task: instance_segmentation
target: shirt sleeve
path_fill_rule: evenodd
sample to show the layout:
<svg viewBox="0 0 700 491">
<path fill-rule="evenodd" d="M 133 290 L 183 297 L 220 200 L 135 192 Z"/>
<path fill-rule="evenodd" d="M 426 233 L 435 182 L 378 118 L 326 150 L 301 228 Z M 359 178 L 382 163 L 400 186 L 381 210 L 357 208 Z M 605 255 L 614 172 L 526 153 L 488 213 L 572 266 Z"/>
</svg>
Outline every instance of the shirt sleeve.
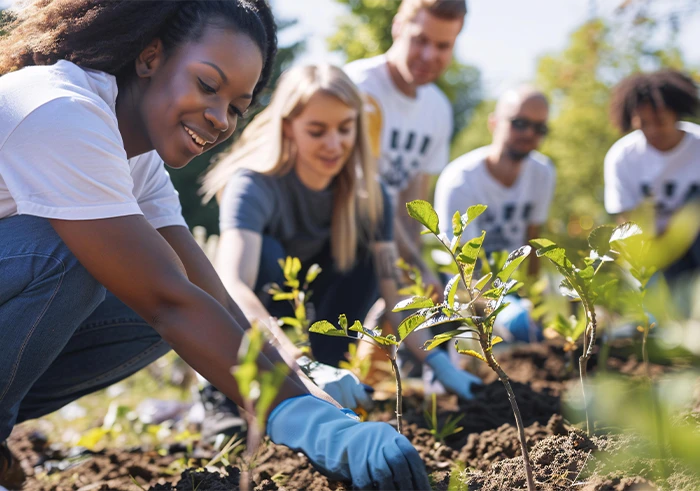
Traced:
<svg viewBox="0 0 700 491">
<path fill-rule="evenodd" d="M 439 117 L 442 123 L 442 131 L 436 139 L 436 145 L 432 156 L 428 159 L 424 172 L 428 174 L 436 175 L 440 174 L 447 165 L 449 161 L 450 149 L 450 145 L 453 129 L 453 112 L 450 103 L 443 94 L 444 99 L 445 109 Z"/>
<path fill-rule="evenodd" d="M 556 180 L 556 172 L 554 167 L 547 158 L 547 164 L 544 169 L 542 187 L 541 189 L 543 192 L 540 198 L 534 201 L 536 202 L 535 210 L 529 224 L 536 225 L 541 225 L 545 223 L 549 217 L 549 213 L 555 190 Z"/>
<path fill-rule="evenodd" d="M 630 185 L 629 181 L 624 179 L 623 173 L 621 168 L 624 160 L 624 156 L 615 144 L 608 152 L 605 158 L 604 165 L 604 199 L 606 211 L 611 214 L 617 214 L 635 208 L 638 204 L 640 200 Z"/>
<path fill-rule="evenodd" d="M 231 229 L 244 229 L 262 234 L 266 226 L 270 221 L 275 209 L 275 196 L 274 192 L 267 183 L 263 182 L 263 176 L 250 171 L 244 171 L 235 173 L 224 189 L 220 205 L 220 232 Z"/>
<path fill-rule="evenodd" d="M 142 214 L 133 192 L 133 183 L 129 166 L 115 119 L 92 100 L 64 96 L 46 103 L 32 112 L 16 127 L 0 149 L 0 172 L 17 207 L 18 213 L 48 218 L 71 220 L 99 219 L 120 216 Z"/>
<path fill-rule="evenodd" d="M 133 175 L 135 181 L 134 192 L 139 206 L 145 217 L 153 227 L 157 229 L 169 226 L 187 226 L 182 214 L 182 210 L 178 194 L 173 184 L 162 160 L 154 150 L 135 159 Z"/>
</svg>

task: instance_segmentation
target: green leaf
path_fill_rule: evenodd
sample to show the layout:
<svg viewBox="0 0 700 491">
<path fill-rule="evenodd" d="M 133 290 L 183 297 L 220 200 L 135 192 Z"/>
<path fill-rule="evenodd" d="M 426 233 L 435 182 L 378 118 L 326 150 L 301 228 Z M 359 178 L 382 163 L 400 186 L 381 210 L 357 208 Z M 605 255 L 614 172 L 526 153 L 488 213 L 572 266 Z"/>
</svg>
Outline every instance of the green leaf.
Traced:
<svg viewBox="0 0 700 491">
<path fill-rule="evenodd" d="M 292 260 L 291 272 L 292 276 L 292 277 L 296 279 L 298 274 L 300 271 L 302 267 L 300 260 L 296 257 L 295 256 Z"/>
<path fill-rule="evenodd" d="M 461 354 L 474 357 L 483 361 L 486 362 L 486 361 L 485 357 L 481 354 L 473 350 L 467 349 L 469 350 L 463 350 L 458 347 L 457 342 L 455 343 L 457 351 Z"/>
<path fill-rule="evenodd" d="M 469 321 L 462 315 L 458 313 L 451 313 L 447 314 L 440 309 L 431 315 L 426 317 L 424 321 L 418 326 L 413 329 L 420 329 L 420 330 L 434 327 L 435 326 L 455 322 L 459 322 L 465 324 Z"/>
<path fill-rule="evenodd" d="M 426 350 L 430 350 L 450 340 L 463 335 L 467 333 L 479 333 L 474 329 L 467 329 L 463 328 L 461 329 L 455 330 L 443 333 L 437 335 L 432 339 L 425 342 L 422 349 Z"/>
<path fill-rule="evenodd" d="M 612 244 L 616 242 L 624 241 L 632 237 L 639 236 L 643 236 L 643 231 L 636 223 L 632 222 L 626 222 L 614 228 L 608 243 Z"/>
<path fill-rule="evenodd" d="M 564 338 L 570 337 L 572 329 L 571 322 L 565 318 L 562 314 L 557 314 L 557 315 L 552 323 L 549 327 L 552 329 Z"/>
<path fill-rule="evenodd" d="M 366 333 L 367 329 L 364 328 L 359 320 L 357 320 L 352 324 L 354 325 L 350 326 L 348 330 L 351 331 L 362 333 Z"/>
<path fill-rule="evenodd" d="M 341 328 L 345 331 L 349 330 L 348 329 L 348 322 L 346 314 L 340 314 L 339 316 L 338 323 Z"/>
<path fill-rule="evenodd" d="M 407 211 L 409 215 L 427 228 L 431 232 L 436 235 L 440 234 L 439 227 L 439 219 L 437 214 L 429 202 L 422 200 L 415 200 L 406 204 Z"/>
<path fill-rule="evenodd" d="M 310 327 L 309 332 L 327 335 L 334 336 L 343 337 L 347 337 L 346 332 L 343 330 L 337 328 L 327 321 L 323 320 L 324 321 L 317 321 Z"/>
<path fill-rule="evenodd" d="M 482 230 L 482 234 L 478 237 L 472 239 L 463 246 L 461 252 L 458 257 L 458 261 L 463 265 L 465 280 L 467 283 L 467 287 L 470 287 L 471 281 L 475 267 L 485 236 L 485 232 Z"/>
<path fill-rule="evenodd" d="M 289 280 L 292 279 L 292 260 L 291 256 L 287 256 L 285 261 L 284 264 L 283 271 L 284 269 L 284 275 L 285 279 Z"/>
<path fill-rule="evenodd" d="M 401 340 L 405 339 L 409 334 L 425 321 L 426 316 L 424 311 L 420 311 L 413 314 L 404 319 L 399 325 L 397 329 L 399 336 Z"/>
<path fill-rule="evenodd" d="M 392 311 L 395 312 L 433 307 L 434 303 L 432 299 L 427 297 L 419 296 L 414 296 L 414 297 L 404 300 L 396 304 L 396 305 Z"/>
<path fill-rule="evenodd" d="M 274 365 L 273 370 L 263 372 L 261 375 L 261 386 L 260 395 L 256 405 L 257 421 L 265 421 L 267 410 L 277 396 L 288 374 L 289 367 L 283 363 L 279 362 Z"/>
<path fill-rule="evenodd" d="M 501 271 L 497 274 L 496 278 L 502 282 L 507 282 L 515 271 L 520 265 L 529 255 L 531 251 L 531 246 L 525 245 L 510 253 Z"/>
<path fill-rule="evenodd" d="M 581 297 L 579 293 L 576 288 L 574 288 L 571 282 L 568 278 L 564 278 L 561 282 L 559 286 L 559 291 L 565 296 L 574 299 L 580 299 Z"/>
<path fill-rule="evenodd" d="M 491 279 L 493 275 L 493 273 L 489 272 L 480 279 L 477 282 L 474 287 L 477 290 L 481 291 L 488 283 Z"/>
<path fill-rule="evenodd" d="M 588 242 L 592 250 L 593 250 L 600 256 L 606 256 L 610 251 L 610 240 L 614 230 L 612 226 L 608 225 L 604 225 L 594 229 L 589 235 Z"/>
<path fill-rule="evenodd" d="M 491 346 L 493 346 L 504 341 L 500 336 L 494 336 L 492 339 Z"/>
<path fill-rule="evenodd" d="M 491 323 L 492 324 L 500 313 L 501 312 L 511 303 L 507 302 L 503 303 L 497 304 L 497 307 L 486 317 L 486 321 Z"/>
<path fill-rule="evenodd" d="M 484 212 L 487 208 L 487 206 L 482 204 L 478 204 L 469 207 L 466 213 L 466 220 L 463 224 L 464 229 L 473 221 Z"/>
<path fill-rule="evenodd" d="M 273 301 L 294 300 L 295 296 L 293 292 L 283 292 L 281 293 L 277 293 L 272 296 Z"/>
<path fill-rule="evenodd" d="M 461 276 L 459 273 L 450 279 L 445 288 L 444 292 L 444 296 L 450 308 L 454 308 L 455 296 L 458 289 Z"/>
<path fill-rule="evenodd" d="M 302 327 L 302 325 L 301 321 L 296 318 L 292 317 L 282 317 L 278 320 L 284 325 L 300 328 Z"/>
<path fill-rule="evenodd" d="M 452 225 L 453 237 L 460 237 L 463 232 L 463 228 L 461 216 L 459 211 L 456 211 L 452 219 Z"/>
<path fill-rule="evenodd" d="M 391 345 L 398 346 L 399 344 L 394 336 L 390 334 L 391 335 L 383 336 L 374 336 L 373 339 L 376 342 L 382 345 L 389 346 Z"/>
<path fill-rule="evenodd" d="M 542 238 L 538 238 L 536 239 L 532 239 L 528 242 L 537 249 L 547 249 L 553 247 L 559 247 L 554 242 L 548 239 Z"/>
<path fill-rule="evenodd" d="M 306 274 L 305 282 L 310 285 L 318 276 L 322 271 L 322 268 L 317 264 L 312 264 Z"/>
</svg>

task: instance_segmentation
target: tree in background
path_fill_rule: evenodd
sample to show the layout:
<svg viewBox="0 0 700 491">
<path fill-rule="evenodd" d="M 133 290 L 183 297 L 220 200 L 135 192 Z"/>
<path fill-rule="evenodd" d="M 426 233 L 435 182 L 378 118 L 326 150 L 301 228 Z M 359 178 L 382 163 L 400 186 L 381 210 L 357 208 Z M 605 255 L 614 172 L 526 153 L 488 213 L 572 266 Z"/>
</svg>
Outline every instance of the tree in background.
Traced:
<svg viewBox="0 0 700 491">
<path fill-rule="evenodd" d="M 349 12 L 340 18 L 338 30 L 328 41 L 330 50 L 345 53 L 348 62 L 378 55 L 387 51 L 392 43 L 391 28 L 393 20 L 401 0 L 335 0 L 336 2 L 348 6 Z M 454 127 L 456 133 L 465 126 L 482 97 L 480 72 L 478 68 L 460 63 L 454 60 L 447 71 L 437 83 L 452 103 L 454 116 Z"/>
<path fill-rule="evenodd" d="M 231 145 L 238 137 L 248 121 L 268 104 L 270 96 L 282 72 L 291 65 L 294 59 L 304 48 L 304 41 L 298 41 L 288 46 L 280 47 L 276 58 L 274 71 L 267 89 L 261 95 L 257 109 L 244 119 L 239 119 L 238 127 L 229 143 L 194 159 L 186 167 L 179 169 L 168 169 L 173 183 L 179 194 L 185 220 L 190 228 L 197 226 L 204 226 L 209 234 L 219 234 L 219 213 L 218 204 L 213 200 L 202 206 L 202 198 L 199 194 L 200 177 L 217 155 L 229 149 Z M 297 21 L 287 20 L 278 20 L 278 31 L 294 26 Z"/>
<path fill-rule="evenodd" d="M 536 83 L 549 97 L 552 103 L 550 122 L 551 131 L 541 150 L 552 159 L 557 169 L 557 186 L 554 201 L 550 213 L 550 227 L 558 242 L 568 247 L 580 245 L 593 227 L 610 220 L 603 207 L 603 164 L 605 155 L 614 142 L 621 136 L 608 120 L 609 102 L 612 87 L 624 77 L 636 71 L 657 69 L 667 67 L 689 71 L 677 46 L 678 23 L 675 29 L 668 29 L 661 20 L 670 21 L 667 13 L 660 20 L 648 17 L 650 11 L 635 10 L 645 15 L 631 15 L 629 10 L 624 9 L 608 20 L 596 19 L 585 23 L 570 35 L 568 46 L 559 53 L 543 56 L 538 61 Z M 477 108 L 470 124 L 455 137 L 452 152 L 453 158 L 491 142 L 491 136 L 487 129 L 487 119 L 494 106 L 494 101 L 484 101 Z"/>
</svg>

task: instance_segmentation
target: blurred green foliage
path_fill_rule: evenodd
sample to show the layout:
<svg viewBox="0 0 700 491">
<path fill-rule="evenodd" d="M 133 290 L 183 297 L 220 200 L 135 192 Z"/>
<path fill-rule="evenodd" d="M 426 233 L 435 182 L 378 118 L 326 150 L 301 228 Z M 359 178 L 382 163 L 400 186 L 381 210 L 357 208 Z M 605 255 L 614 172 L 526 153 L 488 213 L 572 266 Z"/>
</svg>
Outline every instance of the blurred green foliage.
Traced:
<svg viewBox="0 0 700 491">
<path fill-rule="evenodd" d="M 557 187 L 550 213 L 550 227 L 554 238 L 566 248 L 585 248 L 585 238 L 595 225 L 610 221 L 603 207 L 603 163 L 605 155 L 614 142 L 621 136 L 609 121 L 608 112 L 612 87 L 624 77 L 636 71 L 670 67 L 685 70 L 695 74 L 685 63 L 678 47 L 676 36 L 670 35 L 659 41 L 660 24 L 652 18 L 636 18 L 630 22 L 614 17 L 606 21 L 598 19 L 587 22 L 571 34 L 568 44 L 562 51 L 541 57 L 538 62 L 535 82 L 549 97 L 552 103 L 550 122 L 551 131 L 544 144 L 541 151 L 552 159 L 557 169 Z M 489 114 L 493 109 L 495 101 L 484 101 L 477 107 L 470 124 L 455 137 L 451 156 L 456 157 L 491 142 L 491 136 L 486 126 Z"/>
</svg>

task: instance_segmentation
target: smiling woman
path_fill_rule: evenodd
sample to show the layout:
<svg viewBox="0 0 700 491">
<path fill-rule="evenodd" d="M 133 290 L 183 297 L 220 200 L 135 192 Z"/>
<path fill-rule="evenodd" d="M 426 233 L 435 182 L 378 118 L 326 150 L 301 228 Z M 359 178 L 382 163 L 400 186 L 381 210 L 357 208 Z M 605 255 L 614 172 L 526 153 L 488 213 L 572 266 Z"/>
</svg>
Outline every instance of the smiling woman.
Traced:
<svg viewBox="0 0 700 491">
<path fill-rule="evenodd" d="M 276 48 L 276 27 L 266 0 L 157 1 L 37 0 L 20 10 L 0 41 L 0 319 L 0 485 L 18 489 L 22 483 L 8 482 L 9 453 L 3 443 L 16 423 L 47 414 L 76 399 L 125 378 L 172 349 L 236 403 L 244 404 L 231 372 L 249 324 L 185 226 L 178 198 L 163 165 L 180 168 L 202 153 L 230 138 L 238 120 L 269 80 Z M 351 420 L 338 408 L 310 394 L 329 397 L 292 371 L 267 411 L 276 410 L 275 425 L 299 427 L 296 411 L 279 411 L 290 398 L 316 410 L 315 424 L 332 423 L 345 435 L 336 445 L 341 454 L 362 454 L 366 433 L 394 432 L 388 425 L 368 425 Z M 381 475 L 405 474 L 408 457 L 421 484 L 428 483 L 418 455 L 386 439 L 373 448 L 388 459 L 378 470 Z M 257 358 L 259 371 L 265 372 L 284 359 L 269 343 Z M 352 479 L 364 465 L 332 459 L 336 477 Z M 304 452 L 315 449 L 315 440 L 297 447 Z"/>
</svg>

